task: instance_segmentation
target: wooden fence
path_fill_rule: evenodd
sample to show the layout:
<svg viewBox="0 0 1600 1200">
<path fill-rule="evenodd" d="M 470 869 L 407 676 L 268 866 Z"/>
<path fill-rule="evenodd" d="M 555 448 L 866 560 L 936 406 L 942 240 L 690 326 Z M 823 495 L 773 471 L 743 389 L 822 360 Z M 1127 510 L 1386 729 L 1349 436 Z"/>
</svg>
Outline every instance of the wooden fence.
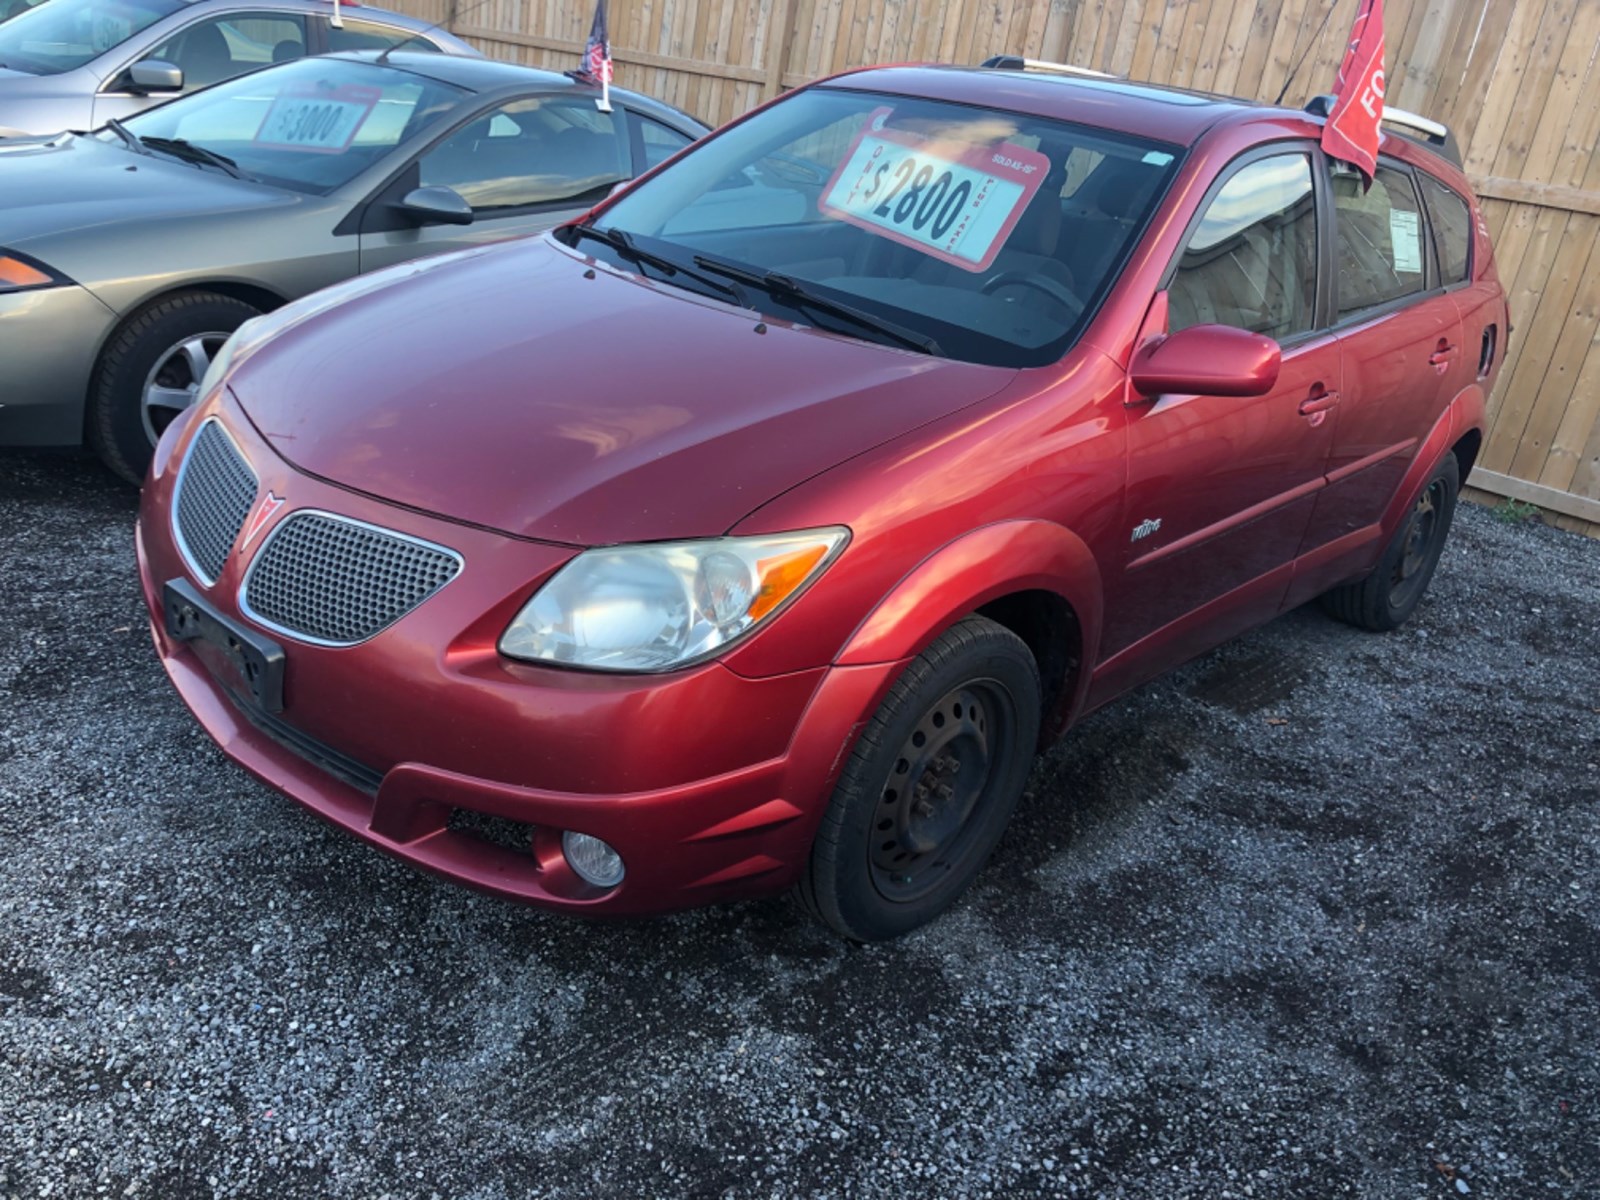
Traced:
<svg viewBox="0 0 1600 1200">
<path fill-rule="evenodd" d="M 1600 535 L 1600 152 L 1600 0 L 1386 0 L 1388 102 L 1442 120 L 1455 130 L 1492 231 L 1515 330 L 1491 410 L 1491 430 L 1471 482 L 1480 491 L 1535 503 L 1566 528 Z M 1287 97 L 1292 103 L 1329 88 L 1359 0 L 1292 0 L 610 0 L 609 22 L 618 83 L 660 97 L 717 124 L 784 90 L 845 67 L 877 62 L 928 61 L 971 63 L 1000 51 L 1077 64 L 1138 79 L 1271 100 L 1303 58 Z M 577 63 L 592 15 L 592 0 L 399 0 L 398 7 L 451 29 L 494 57 L 563 70 Z"/>
</svg>

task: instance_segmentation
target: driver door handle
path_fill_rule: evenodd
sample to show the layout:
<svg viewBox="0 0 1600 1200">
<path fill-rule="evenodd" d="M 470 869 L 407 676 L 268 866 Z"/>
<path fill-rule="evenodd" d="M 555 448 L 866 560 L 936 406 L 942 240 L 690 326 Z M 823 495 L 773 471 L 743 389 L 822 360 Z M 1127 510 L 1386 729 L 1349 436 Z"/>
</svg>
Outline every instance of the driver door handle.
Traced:
<svg viewBox="0 0 1600 1200">
<path fill-rule="evenodd" d="M 1338 391 L 1329 390 L 1314 393 L 1301 402 L 1298 409 L 1299 413 L 1307 416 L 1327 411 L 1338 404 L 1340 396 Z"/>
</svg>

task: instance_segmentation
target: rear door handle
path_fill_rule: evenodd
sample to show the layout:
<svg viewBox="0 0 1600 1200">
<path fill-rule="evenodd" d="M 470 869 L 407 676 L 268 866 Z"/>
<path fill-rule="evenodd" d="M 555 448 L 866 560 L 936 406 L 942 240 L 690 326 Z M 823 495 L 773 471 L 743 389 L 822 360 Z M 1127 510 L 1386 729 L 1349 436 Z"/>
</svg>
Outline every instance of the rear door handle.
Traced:
<svg viewBox="0 0 1600 1200">
<path fill-rule="evenodd" d="M 1308 416 L 1326 411 L 1338 404 L 1340 397 L 1338 391 L 1324 391 L 1310 396 L 1301 402 L 1298 409 L 1300 414 Z"/>
<path fill-rule="evenodd" d="M 1441 345 L 1429 358 L 1429 364 L 1438 367 L 1443 367 L 1453 360 L 1457 353 L 1457 347 L 1453 345 Z"/>
</svg>

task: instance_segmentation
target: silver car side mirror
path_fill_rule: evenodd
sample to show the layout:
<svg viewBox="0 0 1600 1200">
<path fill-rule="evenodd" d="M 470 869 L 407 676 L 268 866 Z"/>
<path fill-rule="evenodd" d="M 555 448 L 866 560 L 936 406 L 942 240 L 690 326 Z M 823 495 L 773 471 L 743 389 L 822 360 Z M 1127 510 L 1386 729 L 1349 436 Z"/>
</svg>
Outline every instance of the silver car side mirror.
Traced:
<svg viewBox="0 0 1600 1200">
<path fill-rule="evenodd" d="M 184 84 L 184 76 L 181 68 L 164 60 L 150 59 L 132 64 L 129 73 L 132 89 L 143 94 L 168 93 L 182 91 Z"/>
<path fill-rule="evenodd" d="M 405 195 L 398 206 L 417 224 L 469 225 L 473 222 L 474 214 L 471 205 L 454 189 L 438 185 L 417 188 Z"/>
</svg>

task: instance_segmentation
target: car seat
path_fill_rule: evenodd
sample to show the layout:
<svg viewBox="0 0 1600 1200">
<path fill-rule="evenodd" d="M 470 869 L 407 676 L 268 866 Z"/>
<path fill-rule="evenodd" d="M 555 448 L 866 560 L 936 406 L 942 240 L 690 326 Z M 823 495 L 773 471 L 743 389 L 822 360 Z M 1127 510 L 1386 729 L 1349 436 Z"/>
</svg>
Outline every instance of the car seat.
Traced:
<svg viewBox="0 0 1600 1200">
<path fill-rule="evenodd" d="M 226 37 L 216 23 L 207 23 L 193 29 L 183 36 L 180 54 L 180 64 L 184 70 L 185 90 L 202 88 L 232 78 L 237 72 Z"/>
</svg>

